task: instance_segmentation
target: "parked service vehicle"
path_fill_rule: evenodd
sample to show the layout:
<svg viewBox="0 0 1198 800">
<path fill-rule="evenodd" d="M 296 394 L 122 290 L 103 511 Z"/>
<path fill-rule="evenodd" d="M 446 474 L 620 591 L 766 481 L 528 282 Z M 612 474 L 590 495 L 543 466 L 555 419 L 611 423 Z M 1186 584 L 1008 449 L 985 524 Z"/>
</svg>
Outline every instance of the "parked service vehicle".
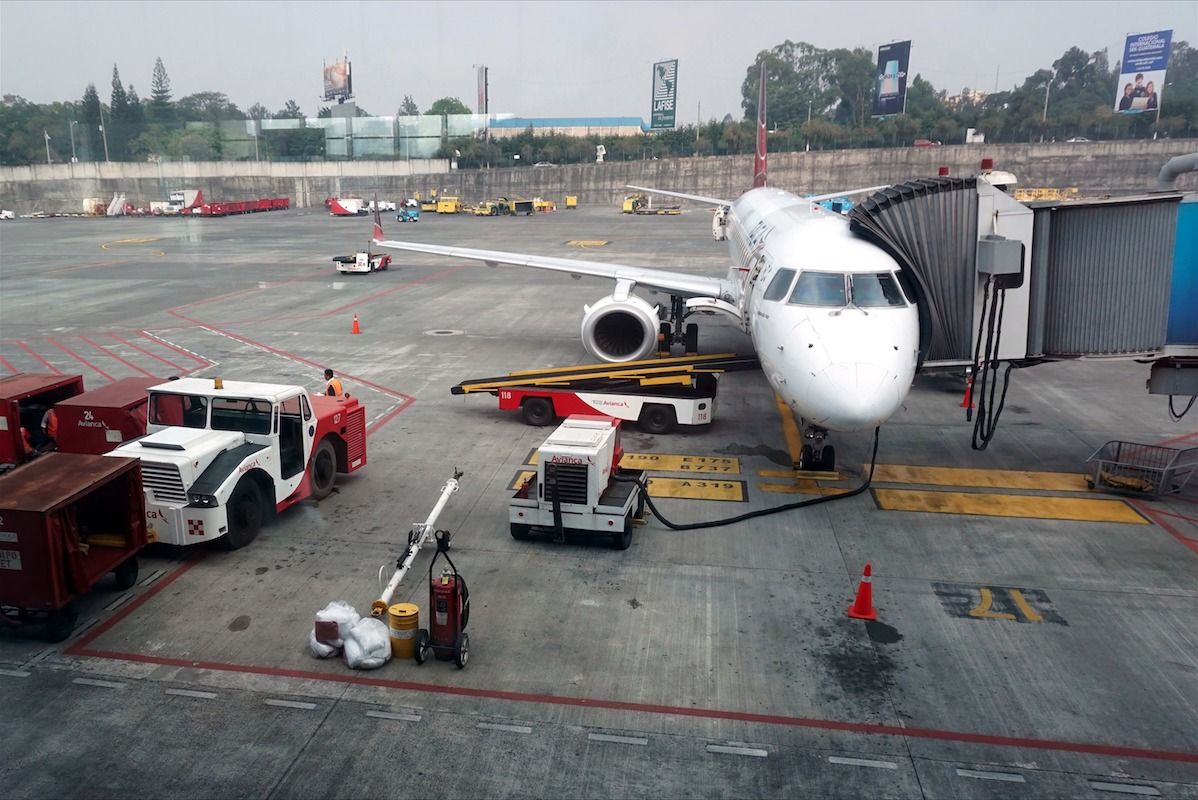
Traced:
<svg viewBox="0 0 1198 800">
<path fill-rule="evenodd" d="M 337 473 L 353 473 L 366 464 L 365 407 L 355 398 L 311 395 L 300 386 L 191 378 L 170 381 L 149 388 L 148 435 L 115 449 L 110 456 L 141 459 L 147 524 L 157 540 L 182 546 L 215 539 L 228 549 L 237 549 L 254 541 L 263 522 L 279 512 L 309 497 L 319 501 L 332 493 Z"/>
<path fill-rule="evenodd" d="M 517 540 L 527 539 L 534 528 L 551 529 L 560 542 L 568 530 L 606 536 L 612 548 L 623 550 L 630 546 L 633 530 L 633 519 L 643 513 L 643 494 L 644 471 L 619 468 L 624 453 L 620 442 L 620 421 L 609 417 L 574 415 L 565 420 L 545 441 L 538 450 L 537 469 L 518 489 L 509 503 L 510 534 Z"/>
<path fill-rule="evenodd" d="M 333 257 L 337 271 L 344 274 L 355 273 L 371 273 L 377 271 L 386 271 L 392 260 L 391 254 L 375 253 L 360 251 L 354 254 Z"/>
</svg>

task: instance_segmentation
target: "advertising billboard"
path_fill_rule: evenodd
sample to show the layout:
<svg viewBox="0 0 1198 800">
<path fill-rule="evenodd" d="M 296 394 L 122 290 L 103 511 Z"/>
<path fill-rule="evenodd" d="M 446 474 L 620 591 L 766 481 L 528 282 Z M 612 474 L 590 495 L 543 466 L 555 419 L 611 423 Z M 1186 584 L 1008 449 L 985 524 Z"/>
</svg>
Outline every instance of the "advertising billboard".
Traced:
<svg viewBox="0 0 1198 800">
<path fill-rule="evenodd" d="M 889 116 L 904 113 L 905 105 L 911 40 L 881 45 L 878 50 L 875 91 L 872 109 L 872 116 L 877 117 Z"/>
<path fill-rule="evenodd" d="M 1132 34 L 1126 38 L 1116 96 L 1114 110 L 1121 113 L 1159 112 L 1165 81 L 1165 76 L 1171 48 L 1171 30 L 1150 33 Z"/>
<path fill-rule="evenodd" d="M 343 60 L 330 65 L 325 65 L 323 70 L 324 100 L 328 101 L 335 100 L 341 102 L 352 97 L 352 81 L 351 66 L 349 60 Z"/>
<path fill-rule="evenodd" d="M 651 120 L 650 129 L 674 129 L 676 120 L 676 84 L 678 59 L 656 62 L 653 66 Z"/>
</svg>

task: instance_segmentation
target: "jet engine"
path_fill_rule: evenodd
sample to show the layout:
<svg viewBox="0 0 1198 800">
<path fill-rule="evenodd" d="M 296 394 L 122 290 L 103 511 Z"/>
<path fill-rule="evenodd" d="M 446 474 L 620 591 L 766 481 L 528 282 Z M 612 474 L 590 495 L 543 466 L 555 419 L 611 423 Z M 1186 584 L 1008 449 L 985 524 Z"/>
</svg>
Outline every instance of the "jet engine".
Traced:
<svg viewBox="0 0 1198 800">
<path fill-rule="evenodd" d="M 607 362 L 626 362 L 647 358 L 656 350 L 659 327 L 658 309 L 639 297 L 629 293 L 618 299 L 614 296 L 605 297 L 593 305 L 584 307 L 584 314 L 581 327 L 581 338 L 586 349 L 595 359 Z"/>
</svg>

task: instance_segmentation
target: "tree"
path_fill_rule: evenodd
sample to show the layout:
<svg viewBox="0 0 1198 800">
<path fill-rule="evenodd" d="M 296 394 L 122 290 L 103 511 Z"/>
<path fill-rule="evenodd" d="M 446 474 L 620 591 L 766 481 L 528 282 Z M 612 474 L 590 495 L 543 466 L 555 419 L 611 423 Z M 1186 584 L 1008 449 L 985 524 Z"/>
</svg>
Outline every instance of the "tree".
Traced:
<svg viewBox="0 0 1198 800">
<path fill-rule="evenodd" d="M 156 60 L 152 76 L 151 89 L 151 98 L 148 104 L 147 115 L 151 122 L 162 123 L 169 122 L 173 116 L 171 102 L 171 93 L 170 80 L 160 56 Z"/>
<path fill-rule="evenodd" d="M 95 85 L 89 83 L 84 92 L 81 105 L 81 141 L 83 148 L 80 157 L 85 160 L 99 160 L 104 156 L 101 134 L 99 128 L 101 124 L 101 105 Z"/>
<path fill-rule="evenodd" d="M 230 102 L 227 96 L 223 93 L 211 91 L 206 91 L 193 94 L 180 99 L 177 103 L 176 107 L 181 117 L 186 120 L 197 121 L 206 121 L 214 124 L 223 120 L 238 119 L 244 119 L 245 115 L 236 105 Z"/>
<path fill-rule="evenodd" d="M 130 138 L 127 128 L 129 120 L 129 104 L 127 92 L 122 85 L 117 65 L 114 63 L 111 94 L 109 123 L 106 129 L 110 155 L 113 160 L 125 160 L 128 154 L 128 142 Z"/>
<path fill-rule="evenodd" d="M 267 119 L 271 117 L 269 110 L 262 103 L 256 103 L 246 110 L 246 116 L 252 120 L 258 120 Z"/>
<path fill-rule="evenodd" d="M 304 114 L 294 99 L 288 99 L 284 105 L 283 109 L 277 112 L 272 116 L 276 119 L 304 119 Z"/>
<path fill-rule="evenodd" d="M 405 94 L 400 106 L 397 112 L 397 116 L 415 116 L 421 114 L 416 104 L 411 95 Z"/>
<path fill-rule="evenodd" d="M 470 114 L 471 112 L 467 106 L 458 98 L 444 97 L 435 101 L 424 113 L 428 115 Z"/>
</svg>

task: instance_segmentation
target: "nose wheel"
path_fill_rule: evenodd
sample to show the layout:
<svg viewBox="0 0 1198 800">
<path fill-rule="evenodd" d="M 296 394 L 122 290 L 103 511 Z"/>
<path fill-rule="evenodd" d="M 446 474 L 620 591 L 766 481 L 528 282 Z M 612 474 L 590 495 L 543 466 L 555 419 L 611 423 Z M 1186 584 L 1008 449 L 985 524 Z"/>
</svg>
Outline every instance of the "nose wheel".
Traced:
<svg viewBox="0 0 1198 800">
<path fill-rule="evenodd" d="M 797 470 L 810 471 L 836 471 L 835 448 L 826 442 L 828 431 L 814 426 L 807 426 L 804 430 L 804 438 L 810 443 L 802 445 L 799 462 L 796 466 Z"/>
</svg>

